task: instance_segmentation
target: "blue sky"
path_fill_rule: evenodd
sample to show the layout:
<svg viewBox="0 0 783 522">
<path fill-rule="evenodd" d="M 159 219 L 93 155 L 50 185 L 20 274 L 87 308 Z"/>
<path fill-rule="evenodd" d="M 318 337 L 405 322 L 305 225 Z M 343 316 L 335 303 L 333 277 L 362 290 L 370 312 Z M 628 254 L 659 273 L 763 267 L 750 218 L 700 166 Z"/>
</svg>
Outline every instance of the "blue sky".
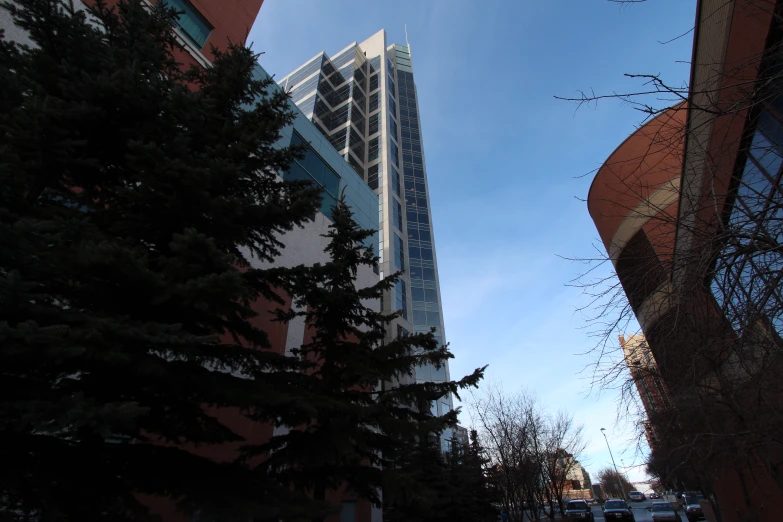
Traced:
<svg viewBox="0 0 783 522">
<path fill-rule="evenodd" d="M 624 6 L 604 0 L 397 0 L 390 2 L 363 0 L 265 0 L 249 38 L 265 69 L 280 78 L 322 50 L 330 55 L 385 28 L 391 42 L 405 43 L 404 27 L 407 23 L 420 108 L 447 338 L 455 357 L 450 366 L 453 378 L 489 363 L 486 378 L 511 391 L 528 388 L 551 410 L 568 409 L 584 426 L 589 443 L 582 462 L 592 474 L 611 462 L 599 429 L 605 426 L 618 466 L 626 465 L 632 481 L 644 476 L 628 427 L 616 422 L 616 393 L 588 394 L 587 382 L 579 373 L 592 359 L 578 355 L 595 344 L 584 331 L 584 318 L 574 311 L 584 302 L 579 291 L 565 284 L 585 269 L 557 256 L 592 257 L 597 234 L 584 202 L 593 175 L 582 176 L 599 166 L 640 122 L 640 114 L 613 99 L 575 112 L 575 105 L 554 99 L 554 95 L 574 96 L 579 88 L 603 93 L 639 89 L 639 82 L 622 77 L 624 73 L 660 73 L 670 84 L 679 85 L 688 80 L 692 34 L 661 45 L 693 27 L 696 0 L 656 0 Z"/>
</svg>

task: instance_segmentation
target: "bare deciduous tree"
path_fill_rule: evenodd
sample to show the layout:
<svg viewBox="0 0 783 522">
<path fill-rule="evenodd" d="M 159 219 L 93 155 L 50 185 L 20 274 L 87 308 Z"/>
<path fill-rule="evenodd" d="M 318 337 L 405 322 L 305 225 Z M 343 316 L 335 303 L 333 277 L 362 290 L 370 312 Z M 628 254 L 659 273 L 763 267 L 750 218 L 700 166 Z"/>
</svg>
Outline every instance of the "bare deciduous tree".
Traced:
<svg viewBox="0 0 783 522">
<path fill-rule="evenodd" d="M 498 385 L 488 384 L 480 394 L 473 394 L 470 404 L 470 414 L 488 458 L 493 485 L 502 500 L 503 508 L 511 522 L 521 522 L 526 518 L 530 520 L 540 520 L 542 515 L 552 520 L 561 509 L 566 479 L 585 447 L 582 427 L 574 423 L 573 417 L 565 412 L 559 412 L 553 415 L 545 411 L 534 395 L 525 391 L 514 394 L 505 393 Z"/>
<path fill-rule="evenodd" d="M 605 467 L 600 470 L 597 475 L 597 479 L 607 498 L 627 498 L 629 493 L 633 488 L 632 484 L 621 474 L 620 474 L 610 467 Z"/>
</svg>

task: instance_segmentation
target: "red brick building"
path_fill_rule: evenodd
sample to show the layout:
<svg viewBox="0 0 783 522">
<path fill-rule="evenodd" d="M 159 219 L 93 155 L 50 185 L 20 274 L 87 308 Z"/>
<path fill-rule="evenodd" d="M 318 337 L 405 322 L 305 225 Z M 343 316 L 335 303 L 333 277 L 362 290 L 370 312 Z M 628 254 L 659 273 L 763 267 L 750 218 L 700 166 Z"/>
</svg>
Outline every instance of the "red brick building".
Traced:
<svg viewBox="0 0 783 522">
<path fill-rule="evenodd" d="M 179 21 L 178 36 L 185 50 L 178 57 L 185 67 L 192 65 L 209 66 L 213 54 L 211 48 L 226 49 L 230 42 L 244 43 L 264 0 L 160 0 L 182 12 Z M 300 115 L 292 127 L 284 130 L 281 145 L 288 145 L 296 133 L 311 144 L 307 162 L 321 161 L 334 173 L 349 205 L 362 226 L 377 229 L 377 198 L 366 184 L 324 138 L 315 130 L 307 119 Z M 193 447 L 189 450 L 217 461 L 234 460 L 241 445 L 263 445 L 273 436 L 277 428 L 272 425 L 252 421 L 236 410 L 213 408 L 208 412 L 244 440 L 238 442 L 207 446 Z M 327 231 L 330 221 L 324 213 L 317 213 L 313 222 L 303 228 L 293 230 L 280 239 L 285 246 L 280 257 L 275 262 L 275 266 L 290 266 L 328 261 L 328 257 L 324 251 L 327 241 L 323 236 Z M 301 317 L 285 324 L 272 321 L 271 313 L 274 309 L 291 307 L 291 297 L 284 296 L 286 302 L 284 306 L 261 299 L 253 307 L 258 314 L 252 321 L 255 326 L 267 332 L 271 350 L 283 354 L 309 341 L 314 332 L 306 327 Z M 367 501 L 345 492 L 327 492 L 327 499 L 338 507 L 338 513 L 327 522 L 367 522 L 381 520 L 381 512 Z M 146 501 L 167 522 L 186 522 L 189 518 L 177 510 L 175 504 L 169 500 L 151 498 Z M 358 286 L 369 286 L 379 279 L 370 267 L 361 267 L 357 276 Z M 376 204 L 371 208 L 364 208 L 366 200 Z M 363 217 L 368 215 L 376 221 L 367 222 Z M 94 0 L 83 0 L 86 5 L 94 4 Z"/>
<path fill-rule="evenodd" d="M 777 412 L 783 410 L 781 340 L 783 320 L 780 237 L 783 161 L 783 101 L 781 3 L 773 0 L 699 0 L 697 8 L 688 100 L 659 114 L 621 144 L 598 171 L 588 197 L 588 208 L 647 342 L 673 411 L 672 421 L 659 436 L 662 443 L 691 449 L 685 466 L 692 467 L 691 484 L 714 496 L 722 521 L 779 521 L 776 505 L 783 501 L 783 446 L 779 441 L 783 431 Z M 655 397 L 649 396 L 649 405 L 657 409 Z"/>
</svg>

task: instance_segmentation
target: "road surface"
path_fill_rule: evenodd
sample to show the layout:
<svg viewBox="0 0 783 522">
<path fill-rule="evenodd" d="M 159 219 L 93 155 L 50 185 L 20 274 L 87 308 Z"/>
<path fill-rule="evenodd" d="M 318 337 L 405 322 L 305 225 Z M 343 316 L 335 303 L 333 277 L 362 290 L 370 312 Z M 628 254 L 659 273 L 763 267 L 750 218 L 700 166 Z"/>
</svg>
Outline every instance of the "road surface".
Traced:
<svg viewBox="0 0 783 522">
<path fill-rule="evenodd" d="M 664 500 L 654 500 L 648 499 L 641 502 L 628 502 L 628 504 L 632 509 L 636 522 L 652 522 L 652 513 L 646 509 L 656 502 L 660 502 Z M 605 520 L 600 506 L 594 506 L 592 509 L 596 522 L 604 522 Z M 678 511 L 682 521 L 687 522 L 687 519 L 682 511 Z"/>
</svg>

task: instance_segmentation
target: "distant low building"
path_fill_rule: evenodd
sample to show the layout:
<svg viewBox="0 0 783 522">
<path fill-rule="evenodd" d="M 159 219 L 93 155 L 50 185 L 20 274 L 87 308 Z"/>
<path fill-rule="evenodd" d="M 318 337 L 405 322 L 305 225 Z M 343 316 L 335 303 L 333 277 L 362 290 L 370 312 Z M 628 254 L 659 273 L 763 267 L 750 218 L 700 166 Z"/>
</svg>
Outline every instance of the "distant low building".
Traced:
<svg viewBox="0 0 783 522">
<path fill-rule="evenodd" d="M 619 342 L 623 350 L 625 360 L 637 390 L 646 414 L 647 419 L 643 421 L 647 441 L 651 448 L 659 445 L 660 438 L 659 429 L 656 425 L 666 413 L 671 410 L 669 394 L 661 377 L 658 365 L 646 340 L 643 335 L 634 335 L 627 337 L 620 335 Z"/>
</svg>

